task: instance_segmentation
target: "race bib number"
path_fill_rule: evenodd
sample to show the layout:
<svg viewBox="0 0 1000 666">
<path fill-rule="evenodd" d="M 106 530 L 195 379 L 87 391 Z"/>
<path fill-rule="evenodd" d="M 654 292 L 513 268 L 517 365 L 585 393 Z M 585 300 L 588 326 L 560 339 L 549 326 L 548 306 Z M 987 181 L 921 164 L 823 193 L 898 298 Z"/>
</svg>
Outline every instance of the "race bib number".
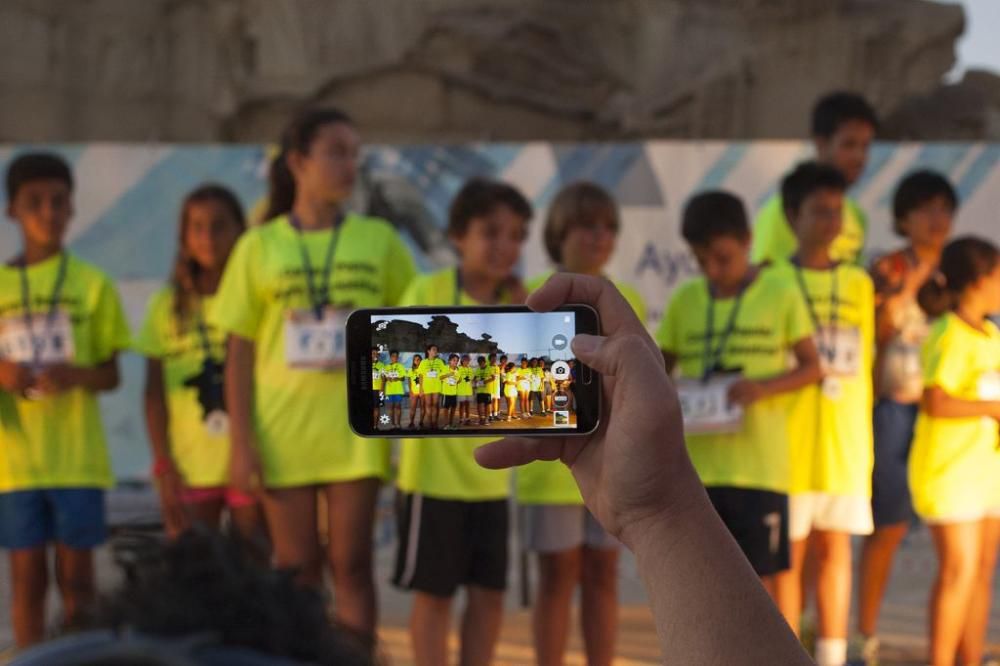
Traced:
<svg viewBox="0 0 1000 666">
<path fill-rule="evenodd" d="M 437 371 L 429 371 L 426 373 L 426 377 L 430 379 L 435 379 L 439 376 Z"/>
<path fill-rule="evenodd" d="M 737 375 L 714 377 L 706 382 L 690 379 L 682 379 L 677 382 L 685 432 L 691 434 L 719 433 L 721 434 L 739 432 L 742 428 L 744 416 L 742 407 L 730 404 L 727 395 L 730 386 L 741 378 Z"/>
<path fill-rule="evenodd" d="M 58 311 L 51 317 L 46 313 L 33 313 L 30 318 L 30 324 L 22 317 L 12 317 L 0 320 L 0 358 L 20 364 L 33 364 L 37 362 L 43 365 L 49 365 L 73 362 L 75 354 L 75 347 L 70 318 L 65 311 Z"/>
<path fill-rule="evenodd" d="M 286 361 L 291 368 L 304 369 L 329 370 L 344 367 L 346 363 L 346 343 L 345 324 L 349 313 L 331 308 L 326 308 L 322 314 L 322 318 L 317 319 L 314 311 L 310 309 L 292 310 L 287 314 L 284 333 L 285 341 Z"/>
<path fill-rule="evenodd" d="M 452 377 L 449 377 L 445 380 L 447 384 L 453 386 L 457 385 L 458 381 L 454 376 L 450 376 Z"/>
<path fill-rule="evenodd" d="M 993 401 L 1000 400 L 1000 371 L 993 371 L 982 374 L 978 383 L 978 394 L 980 400 L 989 401 Z"/>
<path fill-rule="evenodd" d="M 851 327 L 831 327 L 827 326 L 819 331 L 817 340 L 825 374 L 841 377 L 856 377 L 860 376 L 861 358 L 861 338 L 859 329 Z"/>
</svg>

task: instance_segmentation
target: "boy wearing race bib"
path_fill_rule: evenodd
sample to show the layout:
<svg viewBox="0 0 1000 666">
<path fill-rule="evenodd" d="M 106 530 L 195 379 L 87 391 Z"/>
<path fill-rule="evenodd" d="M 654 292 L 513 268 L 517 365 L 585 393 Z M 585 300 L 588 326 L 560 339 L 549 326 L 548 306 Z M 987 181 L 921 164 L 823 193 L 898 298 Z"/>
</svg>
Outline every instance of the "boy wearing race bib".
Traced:
<svg viewBox="0 0 1000 666">
<path fill-rule="evenodd" d="M 545 416 L 546 414 L 545 405 L 543 399 L 542 386 L 544 375 L 544 367 L 543 360 L 539 358 L 534 358 L 530 360 L 529 366 L 532 372 L 531 379 L 531 390 L 530 403 L 537 402 L 540 415 Z"/>
<path fill-rule="evenodd" d="M 477 359 L 478 367 L 474 372 L 473 378 L 479 424 L 483 426 L 488 424 L 491 415 L 490 411 L 493 401 L 493 388 L 496 378 L 496 372 L 493 366 L 486 357 L 481 356 Z M 490 354 L 491 359 L 495 358 L 495 354 Z"/>
<path fill-rule="evenodd" d="M 930 528 L 940 563 L 929 604 L 931 664 L 982 664 L 1000 530 L 1000 435 L 1000 331 L 987 317 L 1000 311 L 1000 252 L 991 241 L 965 236 L 948 244 L 941 255 L 940 268 L 944 287 L 935 281 L 933 289 L 943 290 L 952 304 L 950 311 L 934 322 L 923 349 L 924 390 L 909 462 L 909 480 L 915 511 Z"/>
<path fill-rule="evenodd" d="M 361 138 L 352 120 L 334 109 L 313 109 L 298 115 L 282 135 L 282 151 L 271 163 L 268 221 L 246 232 L 238 242 L 224 273 L 214 310 L 219 326 L 229 333 L 225 387 L 230 419 L 232 483 L 242 489 L 259 491 L 274 546 L 273 565 L 283 569 L 295 569 L 303 583 L 319 586 L 327 564 L 336 590 L 336 620 L 374 644 L 377 610 L 372 558 L 376 499 L 381 481 L 390 474 L 390 449 L 387 441 L 360 438 L 351 431 L 344 407 L 347 402 L 345 322 L 352 309 L 395 305 L 416 272 L 406 243 L 390 223 L 344 210 L 356 181 Z M 319 529 L 319 494 L 326 499 L 325 528 Z"/>
<path fill-rule="evenodd" d="M 422 358 L 418 353 L 412 357 L 411 367 L 407 372 L 406 377 L 410 395 L 409 412 L 410 419 L 409 420 L 408 428 L 413 429 L 415 426 L 415 416 L 417 411 L 421 409 L 422 399 L 421 394 L 420 377 L 418 371 Z"/>
<path fill-rule="evenodd" d="M 384 381 L 385 400 L 389 407 L 391 427 L 396 430 L 401 429 L 402 409 L 404 398 L 404 383 L 407 377 L 407 371 L 404 365 L 399 362 L 399 352 L 395 350 L 390 350 L 389 358 L 391 362 L 382 369 Z"/>
<path fill-rule="evenodd" d="M 711 191 L 693 196 L 685 206 L 681 230 L 704 275 L 680 285 L 670 299 L 656 337 L 663 352 L 668 373 L 676 370 L 689 453 L 714 506 L 772 595 L 774 576 L 789 568 L 788 499 L 791 477 L 788 461 L 793 433 L 787 427 L 786 410 L 789 396 L 821 378 L 813 326 L 794 283 L 783 280 L 773 268 L 754 267 L 749 260 L 750 231 L 743 203 L 729 192 Z"/>
<path fill-rule="evenodd" d="M 420 428 L 424 427 L 424 417 L 430 414 L 430 428 L 437 429 L 439 425 L 443 377 L 448 367 L 446 363 L 437 356 L 439 348 L 434 344 L 430 344 L 425 351 L 427 356 L 419 365 L 417 373 L 420 380 L 423 410 L 420 422 Z"/>
<path fill-rule="evenodd" d="M 864 170 L 870 147 L 878 127 L 877 115 L 870 104 L 861 96 L 845 92 L 834 92 L 820 99 L 812 111 L 812 133 L 817 161 L 840 171 L 849 186 L 857 182 Z M 779 193 L 766 201 L 757 216 L 753 229 L 752 261 L 756 263 L 784 261 L 794 254 L 798 246 L 798 240 L 786 214 L 787 207 Z M 830 252 L 832 259 L 856 264 L 861 261 L 867 233 L 867 218 L 854 200 L 845 197 L 842 213 L 841 231 L 831 246 Z"/>
<path fill-rule="evenodd" d="M 526 419 L 531 417 L 530 401 L 531 385 L 531 381 L 533 373 L 529 365 L 529 359 L 526 357 L 522 357 L 520 367 L 516 372 L 518 393 L 520 402 L 521 418 Z"/>
<path fill-rule="evenodd" d="M 893 231 L 907 241 L 906 247 L 877 258 L 870 270 L 875 287 L 877 348 L 875 378 L 876 401 L 873 419 L 874 453 L 872 508 L 875 530 L 865 541 L 860 568 L 858 630 L 864 639 L 863 655 L 875 656 L 879 650 L 876 629 L 880 605 L 892 567 L 893 555 L 912 524 L 913 512 L 907 477 L 908 460 L 920 401 L 923 391 L 923 376 L 920 358 L 921 345 L 928 335 L 931 321 L 949 309 L 948 298 L 939 298 L 937 283 L 943 279 L 937 269 L 941 253 L 950 233 L 958 204 L 958 195 L 949 181 L 940 173 L 923 170 L 908 174 L 897 187 L 893 197 Z"/>
<path fill-rule="evenodd" d="M 12 594 L 12 623 L 17 646 L 21 648 L 44 639 L 49 544 L 54 544 L 56 580 L 63 604 L 63 614 L 71 623 L 94 598 L 93 549 L 106 540 L 104 493 L 113 480 L 96 393 L 114 390 L 119 384 L 117 353 L 129 346 L 129 333 L 118 295 L 111 280 L 97 268 L 66 252 L 63 241 L 72 215 L 73 177 L 64 159 L 49 153 L 24 153 L 13 159 L 7 171 L 7 211 L 22 236 L 22 252 L 0 266 L 0 547 L 9 550 Z"/>
<path fill-rule="evenodd" d="M 380 359 L 380 353 L 377 347 L 371 348 L 372 362 L 372 387 L 373 421 L 373 428 L 377 430 L 380 425 L 381 409 L 384 397 L 383 389 L 384 375 L 384 365 Z"/>
<path fill-rule="evenodd" d="M 492 390 L 492 405 L 491 420 L 499 421 L 501 417 L 500 401 L 503 393 L 503 373 L 508 361 L 506 355 L 501 355 L 498 359 L 494 358 L 491 362 L 494 372 L 494 376 Z"/>
<path fill-rule="evenodd" d="M 460 361 L 461 365 L 458 372 L 458 386 L 457 395 L 459 403 L 459 415 L 460 425 L 467 426 L 471 424 L 470 412 L 474 391 L 473 383 L 475 374 L 475 369 L 470 366 L 471 358 L 468 354 L 463 354 Z"/>
<path fill-rule="evenodd" d="M 596 664 L 610 663 L 615 652 L 618 617 L 618 564 L 620 543 L 601 527 L 585 506 L 569 468 L 560 461 L 537 461 L 518 469 L 516 477 L 524 547 L 537 554 L 539 584 L 532 629 L 538 663 L 558 663 L 563 659 L 569 635 L 571 608 L 576 589 L 580 589 L 580 626 L 589 662 Z M 620 226 L 619 206 L 610 193 L 596 183 L 583 181 L 564 186 L 556 195 L 549 208 L 543 232 L 544 247 L 556 271 L 604 277 L 615 248 Z M 557 392 L 561 393 L 559 411 L 570 409 L 569 381 L 557 383 L 549 365 L 539 360 L 542 376 L 543 413 L 553 412 Z M 614 282 L 642 322 L 646 319 L 645 307 L 636 289 L 620 282 Z M 529 291 L 537 290 L 550 278 L 554 271 L 547 271 L 528 282 Z"/>
<path fill-rule="evenodd" d="M 851 590 L 851 536 L 872 533 L 871 486 L 873 460 L 872 411 L 872 374 L 874 343 L 874 297 L 872 281 L 862 268 L 833 259 L 830 249 L 841 230 L 845 179 L 838 169 L 810 161 L 795 168 L 782 182 L 782 201 L 798 239 L 798 253 L 774 268 L 785 283 L 797 286 L 815 328 L 824 379 L 798 393 L 790 413 L 790 427 L 795 436 L 791 456 L 790 533 L 792 544 L 792 571 L 779 577 L 779 587 L 788 594 L 788 612 L 797 616 L 801 606 L 799 595 L 807 538 L 814 544 L 817 561 L 816 602 L 820 612 L 815 658 L 822 664 L 841 664 L 846 660 L 848 616 Z"/>
<path fill-rule="evenodd" d="M 212 311 L 223 270 L 233 248 L 246 226 L 241 203 L 231 191 L 218 185 L 204 185 L 191 192 L 182 204 L 178 251 L 170 284 L 157 292 L 150 301 L 144 322 L 133 347 L 146 358 L 145 415 L 154 461 L 153 469 L 166 532 L 172 539 L 194 525 L 220 530 L 223 513 L 228 511 L 230 522 L 247 542 L 264 541 L 263 519 L 255 497 L 230 487 L 228 469 L 230 450 L 227 413 L 224 397 L 225 334 L 216 324 Z"/>
<path fill-rule="evenodd" d="M 519 378 L 518 371 L 513 363 L 508 362 L 505 367 L 502 377 L 504 395 L 507 405 L 507 410 L 506 421 L 513 421 L 515 408 L 519 398 L 518 385 Z"/>
<path fill-rule="evenodd" d="M 401 443 L 398 486 L 401 493 L 398 520 L 399 547 L 393 580 L 398 587 L 415 592 L 410 627 L 415 663 L 433 665 L 449 663 L 447 639 L 452 617 L 452 600 L 462 586 L 468 597 L 462 616 L 461 654 L 464 664 L 491 664 L 503 614 L 503 599 L 507 573 L 509 471 L 486 470 L 476 463 L 472 452 L 487 439 L 444 438 L 440 439 L 405 440 Z M 461 265 L 415 279 L 403 299 L 404 305 L 485 305 L 523 302 L 526 293 L 513 274 L 532 213 L 530 204 L 515 188 L 502 183 L 476 179 L 465 184 L 453 201 L 449 212 L 448 235 L 457 252 Z"/>
<path fill-rule="evenodd" d="M 444 429 L 454 429 L 454 418 L 456 410 L 459 379 L 459 369 L 458 365 L 460 358 L 456 353 L 449 356 L 448 367 L 443 374 L 442 395 L 442 405 L 446 411 L 447 424 L 445 424 Z"/>
</svg>

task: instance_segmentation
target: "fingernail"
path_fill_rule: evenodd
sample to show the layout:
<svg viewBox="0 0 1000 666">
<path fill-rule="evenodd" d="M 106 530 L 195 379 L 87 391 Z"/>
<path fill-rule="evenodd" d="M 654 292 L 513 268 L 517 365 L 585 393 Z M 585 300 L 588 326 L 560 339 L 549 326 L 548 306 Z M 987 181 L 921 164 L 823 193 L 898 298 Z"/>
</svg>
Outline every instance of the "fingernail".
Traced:
<svg viewBox="0 0 1000 666">
<path fill-rule="evenodd" d="M 585 334 L 579 334 L 574 337 L 572 341 L 572 348 L 578 353 L 590 353 L 596 351 L 599 347 L 601 343 L 601 337 Z"/>
</svg>

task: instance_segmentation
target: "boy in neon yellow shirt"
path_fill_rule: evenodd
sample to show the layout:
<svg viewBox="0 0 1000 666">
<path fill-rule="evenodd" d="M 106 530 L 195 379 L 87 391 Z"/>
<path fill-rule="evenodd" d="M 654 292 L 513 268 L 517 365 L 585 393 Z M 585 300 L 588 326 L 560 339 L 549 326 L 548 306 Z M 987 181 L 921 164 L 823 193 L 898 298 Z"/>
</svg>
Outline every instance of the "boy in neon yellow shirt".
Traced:
<svg viewBox="0 0 1000 666">
<path fill-rule="evenodd" d="M 490 664 L 502 621 L 507 565 L 509 472 L 482 469 L 473 459 L 473 450 L 487 440 L 450 438 L 430 440 L 404 440 L 401 445 L 398 483 L 402 496 L 398 506 L 400 540 L 394 582 L 398 587 L 415 592 L 411 623 L 416 664 L 448 664 L 447 636 L 451 625 L 451 603 L 459 587 L 465 587 L 468 595 L 463 615 L 462 652 L 465 663 Z M 460 266 L 415 279 L 401 301 L 407 305 L 466 305 L 523 302 L 524 290 L 513 276 L 532 211 L 529 202 L 509 184 L 473 179 L 461 189 L 450 207 L 448 235 L 460 258 Z"/>
<path fill-rule="evenodd" d="M 813 108 L 812 135 L 818 162 L 834 167 L 841 172 L 850 187 L 862 176 L 878 125 L 876 112 L 864 98 L 853 93 L 837 92 L 821 98 Z M 779 193 L 767 201 L 758 213 L 753 229 L 753 243 L 751 258 L 755 263 L 784 261 L 791 257 L 798 247 L 798 240 L 786 216 L 784 203 Z M 851 199 L 846 199 L 842 211 L 842 229 L 829 250 L 833 259 L 853 263 L 861 262 L 867 231 L 867 219 L 860 207 Z"/>
<path fill-rule="evenodd" d="M 490 411 L 493 400 L 493 387 L 497 378 L 494 366 L 488 363 L 487 357 L 480 356 L 477 360 L 478 368 L 474 370 L 473 383 L 477 405 L 477 411 L 479 419 L 479 425 L 483 426 L 489 423 Z M 496 358 L 491 353 L 491 358 Z"/>
<path fill-rule="evenodd" d="M 490 355 L 490 364 L 493 369 L 494 375 L 492 389 L 492 396 L 490 420 L 497 421 L 501 419 L 500 403 L 503 388 L 502 384 L 503 380 L 504 369 L 507 363 L 507 355 L 502 355 L 498 358 L 494 355 Z"/>
<path fill-rule="evenodd" d="M 470 413 L 474 390 L 473 387 L 473 382 L 475 374 L 475 369 L 470 366 L 471 358 L 468 354 L 463 354 L 460 360 L 461 365 L 458 371 L 458 384 L 457 395 L 459 406 L 459 417 L 460 425 L 466 426 L 471 424 Z"/>
<path fill-rule="evenodd" d="M 820 370 L 813 325 L 795 285 L 782 280 L 773 268 L 755 268 L 749 261 L 750 230 L 743 203 L 731 193 L 715 191 L 698 194 L 686 203 L 681 230 L 704 275 L 682 284 L 672 295 L 656 337 L 663 352 L 668 372 L 677 371 L 689 453 L 716 509 L 758 574 L 773 592 L 772 577 L 790 567 L 788 535 L 788 495 L 791 479 L 788 461 L 791 445 L 786 420 L 788 396 L 819 380 Z"/>
<path fill-rule="evenodd" d="M 383 375 L 384 365 L 380 359 L 380 354 L 378 348 L 374 347 L 371 349 L 372 359 L 372 380 L 373 402 L 373 428 L 377 430 L 380 424 L 381 409 L 384 397 L 383 390 Z"/>
<path fill-rule="evenodd" d="M 13 605 L 12 620 L 16 644 L 23 648 L 44 638 L 48 572 L 48 545 L 54 542 L 56 577 L 66 616 L 70 621 L 94 598 L 93 549 L 106 540 L 104 491 L 113 481 L 96 393 L 114 390 L 119 382 L 117 353 L 129 346 L 129 333 L 120 301 L 111 280 L 98 269 L 66 252 L 63 242 L 72 214 L 73 177 L 64 159 L 50 153 L 27 153 L 15 158 L 7 170 L 7 211 L 23 236 L 22 252 L 0 267 L 0 546 L 9 550 Z"/>
<path fill-rule="evenodd" d="M 843 202 L 847 181 L 838 169 L 815 162 L 802 163 L 782 182 L 782 198 L 800 246 L 790 262 L 779 263 L 775 269 L 786 283 L 798 286 L 815 327 L 824 380 L 799 392 L 790 413 L 790 427 L 796 434 L 791 456 L 790 535 L 792 542 L 792 572 L 779 578 L 779 585 L 789 593 L 789 608 L 800 609 L 797 593 L 808 537 L 819 548 L 816 603 L 820 607 L 816 658 L 819 663 L 840 664 L 846 659 L 851 563 L 851 536 L 872 533 L 873 524 L 870 500 L 873 461 L 872 406 L 872 380 L 874 341 L 874 287 L 869 275 L 860 267 L 833 259 L 830 249 L 841 231 Z"/>
<path fill-rule="evenodd" d="M 390 349 L 390 362 L 382 368 L 384 387 L 385 400 L 389 407 L 391 427 L 397 430 L 401 428 L 402 406 L 404 399 L 404 385 L 407 375 L 407 371 L 404 365 L 399 362 L 399 351 Z"/>
<path fill-rule="evenodd" d="M 446 423 L 443 429 L 454 429 L 454 417 L 457 406 L 457 401 L 459 378 L 459 369 L 458 365 L 460 358 L 457 354 L 450 354 L 447 369 L 442 376 L 442 406 L 446 411 Z"/>
</svg>

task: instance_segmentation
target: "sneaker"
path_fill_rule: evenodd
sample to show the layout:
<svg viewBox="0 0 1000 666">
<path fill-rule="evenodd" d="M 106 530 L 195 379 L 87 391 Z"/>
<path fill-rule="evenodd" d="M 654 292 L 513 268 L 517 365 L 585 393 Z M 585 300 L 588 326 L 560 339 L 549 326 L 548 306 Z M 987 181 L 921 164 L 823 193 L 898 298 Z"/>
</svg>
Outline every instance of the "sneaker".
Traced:
<svg viewBox="0 0 1000 666">
<path fill-rule="evenodd" d="M 856 634 L 850 638 L 848 646 L 848 657 L 847 662 L 848 666 L 878 666 L 880 642 L 877 636 L 870 636 L 866 637 L 860 634 Z"/>
</svg>

